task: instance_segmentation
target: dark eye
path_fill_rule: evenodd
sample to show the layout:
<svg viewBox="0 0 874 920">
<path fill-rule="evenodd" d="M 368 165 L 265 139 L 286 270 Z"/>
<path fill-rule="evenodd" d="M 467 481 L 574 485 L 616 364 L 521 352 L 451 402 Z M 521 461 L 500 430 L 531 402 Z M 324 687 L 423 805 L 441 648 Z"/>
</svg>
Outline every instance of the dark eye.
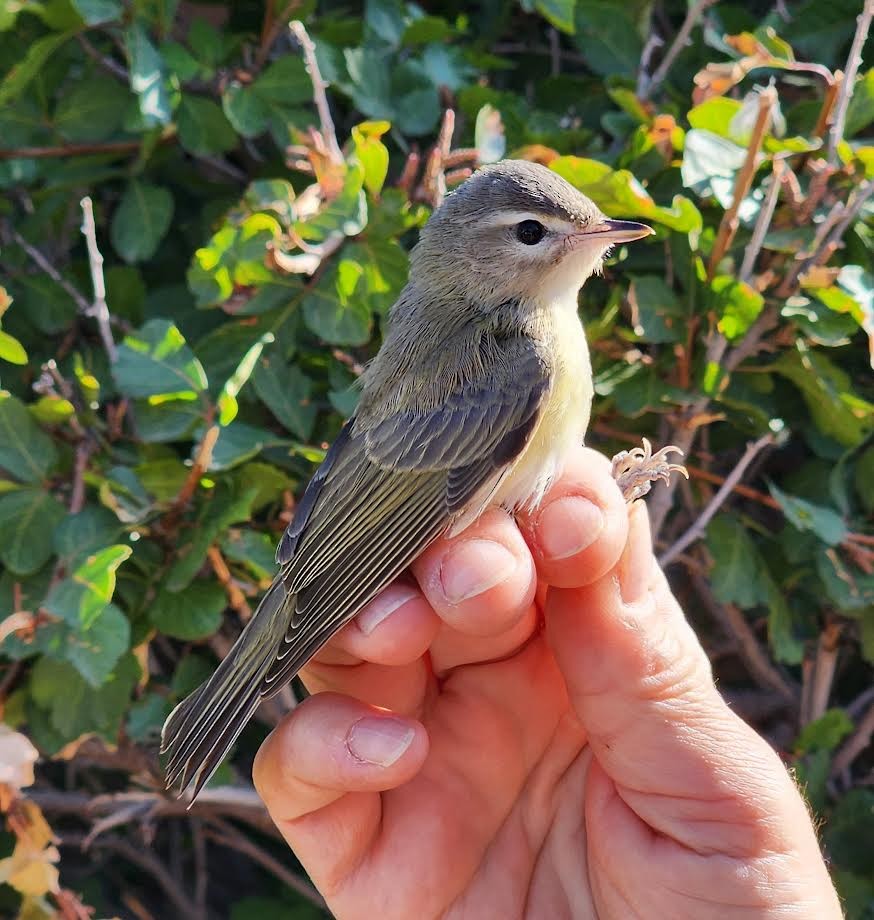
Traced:
<svg viewBox="0 0 874 920">
<path fill-rule="evenodd" d="M 546 232 L 545 228 L 540 222 L 530 219 L 520 222 L 516 227 L 516 235 L 518 240 L 525 245 L 535 245 L 542 240 Z"/>
</svg>

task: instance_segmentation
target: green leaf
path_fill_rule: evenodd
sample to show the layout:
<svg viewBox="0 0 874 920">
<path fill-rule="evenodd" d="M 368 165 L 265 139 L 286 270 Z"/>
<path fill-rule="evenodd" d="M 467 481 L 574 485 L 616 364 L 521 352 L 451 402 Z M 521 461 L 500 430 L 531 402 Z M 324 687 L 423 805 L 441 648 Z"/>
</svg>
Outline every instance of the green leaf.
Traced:
<svg viewBox="0 0 874 920">
<path fill-rule="evenodd" d="M 315 334 L 329 344 L 342 345 L 362 345 L 369 339 L 372 320 L 371 312 L 357 293 L 360 284 L 363 288 L 364 267 L 350 258 L 333 258 L 329 267 L 316 286 L 308 293 L 303 302 L 303 313 L 306 324 Z"/>
<path fill-rule="evenodd" d="M 121 392 L 128 396 L 137 398 L 154 397 L 183 397 L 193 399 L 207 387 L 207 379 L 202 366 L 186 343 L 183 336 L 171 321 L 160 319 L 149 320 L 139 331 L 127 335 L 118 350 L 118 357 L 113 369 L 113 376 Z"/>
<path fill-rule="evenodd" d="M 124 12 L 124 5 L 118 0 L 72 0 L 72 4 L 87 25 L 95 25 L 113 20 L 121 19 Z"/>
<path fill-rule="evenodd" d="M 874 67 L 856 80 L 848 107 L 844 133 L 846 137 L 853 137 L 867 128 L 874 120 Z"/>
<path fill-rule="evenodd" d="M 767 585 L 760 576 L 763 563 L 747 529 L 734 515 L 723 513 L 713 519 L 707 527 L 707 548 L 715 563 L 710 575 L 713 592 L 716 598 L 723 603 L 733 603 L 740 607 L 747 609 L 766 602 L 768 598 Z"/>
<path fill-rule="evenodd" d="M 615 170 L 600 161 L 572 156 L 563 156 L 554 160 L 549 164 L 552 169 L 589 197 L 606 213 L 613 217 L 638 217 L 652 220 L 677 231 L 697 235 L 703 224 L 700 212 L 690 200 L 678 195 L 674 197 L 671 207 L 657 206 L 652 198 L 629 170 Z"/>
<path fill-rule="evenodd" d="M 116 544 L 102 549 L 90 556 L 67 578 L 53 588 L 45 602 L 46 609 L 63 619 L 74 627 L 88 629 L 112 599 L 115 590 L 117 569 L 132 553 L 131 546 Z"/>
<path fill-rule="evenodd" d="M 134 179 L 128 184 L 112 219 L 111 228 L 111 238 L 114 249 L 128 263 L 146 261 L 153 256 L 170 226 L 174 209 L 173 196 L 167 188 L 153 185 Z"/>
<path fill-rule="evenodd" d="M 250 530 L 231 529 L 222 539 L 222 549 L 227 559 L 244 564 L 261 581 L 270 581 L 276 575 L 275 549 L 276 539 L 272 535 Z"/>
<path fill-rule="evenodd" d="M 285 106 L 305 104 L 312 101 L 312 83 L 302 59 L 296 55 L 284 55 L 269 65 L 253 85 L 258 95 L 263 99 Z"/>
<path fill-rule="evenodd" d="M 153 405 L 143 399 L 135 402 L 138 438 L 147 443 L 164 443 L 189 439 L 196 425 L 203 421 L 204 408 L 201 403 L 180 399 Z"/>
<path fill-rule="evenodd" d="M 809 723 L 804 726 L 795 743 L 795 749 L 798 754 L 804 754 L 820 750 L 831 751 L 835 750 L 842 740 L 853 731 L 853 723 L 845 711 L 838 709 L 829 709 L 819 718 Z"/>
<path fill-rule="evenodd" d="M 804 642 L 798 637 L 795 621 L 786 599 L 786 595 L 763 568 L 760 575 L 767 588 L 768 622 L 768 638 L 776 660 L 789 665 L 800 665 L 804 658 Z"/>
<path fill-rule="evenodd" d="M 118 519 L 105 508 L 94 505 L 88 505 L 80 512 L 68 515 L 55 527 L 53 537 L 54 549 L 60 557 L 68 571 L 77 566 L 88 556 L 96 552 L 109 544 L 117 543 L 123 527 Z"/>
<path fill-rule="evenodd" d="M 195 18 L 190 27 L 188 37 L 189 44 L 197 59 L 207 66 L 210 70 L 214 70 L 222 61 L 225 55 L 225 44 L 220 33 L 207 20 L 200 18 Z"/>
<path fill-rule="evenodd" d="M 222 108 L 225 115 L 232 126 L 237 132 L 245 137 L 254 137 L 264 132 L 268 127 L 271 116 L 271 108 L 265 99 L 256 92 L 252 86 L 242 84 L 236 81 L 232 81 L 222 95 Z"/>
<path fill-rule="evenodd" d="M 14 397 L 8 396 L 0 399 L 0 466 L 19 481 L 34 482 L 41 480 L 53 469 L 57 462 L 57 451 L 51 439 L 39 429 L 22 403 Z"/>
<path fill-rule="evenodd" d="M 18 340 L 7 333 L 0 330 L 0 358 L 10 363 L 18 365 L 26 365 L 28 360 L 27 354 L 24 348 Z"/>
<path fill-rule="evenodd" d="M 252 374 L 265 345 L 274 342 L 274 335 L 268 332 L 261 336 L 259 340 L 250 347 L 240 361 L 233 373 L 225 383 L 219 396 L 217 402 L 219 409 L 219 421 L 222 426 L 228 425 L 237 416 L 238 406 L 236 397 Z"/>
<path fill-rule="evenodd" d="M 711 283 L 712 307 L 718 319 L 718 328 L 729 341 L 733 341 L 741 337 L 759 316 L 764 305 L 764 297 L 746 282 L 738 281 L 727 275 L 715 277 Z"/>
<path fill-rule="evenodd" d="M 868 876 L 870 872 L 870 851 L 871 841 L 874 837 L 874 791 L 867 789 L 853 789 L 840 800 L 834 810 L 824 835 L 824 843 L 831 857 L 840 867 Z"/>
<path fill-rule="evenodd" d="M 745 161 L 747 153 L 745 148 L 708 130 L 692 129 L 686 133 L 681 171 L 683 186 L 692 189 L 702 197 L 713 195 L 725 209 L 732 203 L 735 175 Z"/>
<path fill-rule="evenodd" d="M 217 442 L 214 448 L 209 469 L 212 472 L 230 469 L 254 457 L 267 446 L 280 446 L 284 443 L 282 439 L 270 431 L 238 421 L 234 421 L 222 428 Z"/>
<path fill-rule="evenodd" d="M 784 492 L 771 482 L 769 488 L 771 494 L 780 506 L 788 521 L 799 530 L 813 532 L 821 540 L 831 546 L 838 545 L 846 538 L 848 530 L 841 516 L 831 508 L 815 504 L 804 499 Z"/>
<path fill-rule="evenodd" d="M 131 97 L 128 91 L 121 85 L 104 75 L 90 77 L 74 85 L 70 92 L 62 95 L 54 114 L 54 124 L 59 133 L 68 140 L 78 142 L 96 142 L 105 140 L 115 134 L 121 126 Z"/>
<path fill-rule="evenodd" d="M 162 696 L 157 693 L 149 693 L 129 707 L 126 733 L 134 742 L 154 745 L 160 738 L 161 728 L 171 709 L 170 703 Z"/>
<path fill-rule="evenodd" d="M 261 356 L 253 378 L 254 387 L 259 397 L 283 426 L 287 430 L 303 440 L 308 440 L 312 432 L 316 414 L 316 407 L 311 403 L 312 381 L 295 365 L 286 365 L 278 355 Z"/>
<path fill-rule="evenodd" d="M 635 334 L 647 341 L 654 343 L 675 342 L 681 340 L 685 334 L 681 320 L 684 312 L 675 293 L 658 275 L 633 276 L 628 293 L 628 299 L 632 309 L 632 321 Z"/>
<path fill-rule="evenodd" d="M 41 568 L 52 554 L 52 538 L 54 529 L 65 514 L 64 508 L 47 492 L 39 489 L 23 488 L 0 496 L 0 533 L 4 534 L 0 546 L 0 560 L 12 571 L 19 574 L 30 574 Z"/>
<path fill-rule="evenodd" d="M 575 31 L 574 15 L 576 0 L 535 0 L 535 9 L 554 26 L 564 32 L 571 34 Z"/>
<path fill-rule="evenodd" d="M 67 623 L 59 624 L 63 633 L 59 644 L 63 658 L 71 663 L 90 686 L 99 687 L 107 680 L 116 664 L 129 647 L 131 630 L 129 621 L 117 606 L 109 604 L 100 611 L 89 625 L 79 628 L 71 628 Z"/>
<path fill-rule="evenodd" d="M 149 614 L 152 622 L 159 631 L 166 635 L 185 640 L 194 640 L 206 638 L 214 634 L 221 624 L 223 611 L 227 605 L 227 599 L 224 590 L 220 585 L 210 582 L 193 582 L 185 589 L 176 593 L 161 591 L 151 604 Z"/>
<path fill-rule="evenodd" d="M 161 56 L 152 43 L 142 22 L 136 22 L 124 32 L 124 41 L 129 60 L 130 84 L 132 90 L 138 98 L 139 110 L 145 126 L 150 127 L 168 124 L 171 118 L 171 108 L 170 99 L 165 84 L 165 75 Z"/>
<path fill-rule="evenodd" d="M 195 155 L 206 156 L 227 152 L 237 146 L 237 136 L 233 127 L 219 106 L 211 100 L 190 95 L 184 95 L 178 111 L 177 122 L 180 142 L 184 149 Z"/>
<path fill-rule="evenodd" d="M 576 29 L 575 42 L 591 68 L 597 73 L 605 76 L 617 74 L 632 77 L 636 74 L 643 49 L 642 43 L 634 21 L 624 7 L 608 0 L 577 0 L 575 21 Z"/>
<path fill-rule="evenodd" d="M 389 151 L 379 139 L 390 127 L 390 122 L 364 122 L 352 128 L 352 136 L 355 148 L 355 155 L 364 170 L 363 180 L 365 186 L 371 195 L 378 196 L 385 181 L 389 163 Z"/>
<path fill-rule="evenodd" d="M 74 31 L 66 31 L 46 36 L 30 44 L 23 56 L 8 70 L 0 83 L 0 111 L 7 106 L 22 94 L 28 86 L 38 75 L 54 53 L 72 37 Z"/>
</svg>

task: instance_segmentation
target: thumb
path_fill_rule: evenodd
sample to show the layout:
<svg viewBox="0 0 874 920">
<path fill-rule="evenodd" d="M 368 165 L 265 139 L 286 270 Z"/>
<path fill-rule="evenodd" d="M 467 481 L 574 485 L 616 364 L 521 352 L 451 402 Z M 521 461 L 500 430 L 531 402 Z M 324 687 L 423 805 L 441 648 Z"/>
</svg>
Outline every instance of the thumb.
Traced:
<svg viewBox="0 0 874 920">
<path fill-rule="evenodd" d="M 628 541 L 615 568 L 593 583 L 575 588 L 550 589 L 546 603 L 546 633 L 566 681 L 572 705 L 585 728 L 596 760 L 595 774 L 608 781 L 593 783 L 608 797 L 617 798 L 649 827 L 699 852 L 745 852 L 763 845 L 754 828 L 772 826 L 774 814 L 785 814 L 790 799 L 798 820 L 807 820 L 800 797 L 774 751 L 727 707 L 716 689 L 706 655 L 685 618 L 653 556 L 646 506 L 641 501 L 631 507 Z"/>
</svg>

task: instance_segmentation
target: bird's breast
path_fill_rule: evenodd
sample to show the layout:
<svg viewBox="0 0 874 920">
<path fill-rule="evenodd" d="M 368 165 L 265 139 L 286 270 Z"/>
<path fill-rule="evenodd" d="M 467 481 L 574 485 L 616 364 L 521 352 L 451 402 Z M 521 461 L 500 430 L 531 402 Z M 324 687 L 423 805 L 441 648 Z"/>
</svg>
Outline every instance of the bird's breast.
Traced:
<svg viewBox="0 0 874 920">
<path fill-rule="evenodd" d="M 508 508 L 535 507 L 541 500 L 550 483 L 561 474 L 569 453 L 582 443 L 589 421 L 593 391 L 592 374 L 588 348 L 583 329 L 576 311 L 574 306 L 561 305 L 550 310 L 548 334 L 551 338 L 550 352 L 554 359 L 550 385 L 540 410 L 538 422 L 525 449 L 503 479 L 493 501 Z"/>
</svg>

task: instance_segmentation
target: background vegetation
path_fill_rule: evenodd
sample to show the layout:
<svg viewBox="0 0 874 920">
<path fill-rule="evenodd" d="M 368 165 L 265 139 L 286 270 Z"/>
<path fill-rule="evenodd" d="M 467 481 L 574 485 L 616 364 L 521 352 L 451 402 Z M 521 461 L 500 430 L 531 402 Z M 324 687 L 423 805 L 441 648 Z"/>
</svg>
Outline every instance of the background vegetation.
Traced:
<svg viewBox="0 0 874 920">
<path fill-rule="evenodd" d="M 650 498 L 663 559 L 733 705 L 774 743 L 804 783 L 851 918 L 874 917 L 874 536 L 874 294 L 872 264 L 874 73 L 861 62 L 873 4 L 849 0 L 744 3 L 671 0 L 488 0 L 476 5 L 373 0 L 363 7 L 308 0 L 198 4 L 173 0 L 5 0 L 0 3 L 0 511 L 0 810 L 0 915 L 156 917 L 304 918 L 322 915 L 318 897 L 273 834 L 250 785 L 251 756 L 292 696 L 263 710 L 191 813 L 162 793 L 156 743 L 163 717 L 227 649 L 273 574 L 273 548 L 303 485 L 355 402 L 354 377 L 378 345 L 382 318 L 405 280 L 408 249 L 436 200 L 474 164 L 512 154 L 548 163 L 615 217 L 641 218 L 658 229 L 651 241 L 616 253 L 603 278 L 587 285 L 580 304 L 594 352 L 597 400 L 591 443 L 609 454 L 648 438 L 687 447 L 692 480 Z"/>
</svg>

